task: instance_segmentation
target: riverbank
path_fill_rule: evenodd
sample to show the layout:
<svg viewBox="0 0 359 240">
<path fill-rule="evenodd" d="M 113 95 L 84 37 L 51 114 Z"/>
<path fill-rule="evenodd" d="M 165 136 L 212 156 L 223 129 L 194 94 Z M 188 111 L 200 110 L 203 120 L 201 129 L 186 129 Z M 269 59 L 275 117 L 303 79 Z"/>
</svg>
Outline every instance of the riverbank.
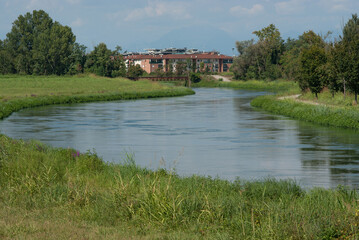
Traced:
<svg viewBox="0 0 359 240">
<path fill-rule="evenodd" d="M 145 98 L 185 96 L 184 95 L 194 94 L 193 90 L 183 87 L 176 87 L 148 81 L 132 81 L 122 78 L 107 78 L 88 75 L 78 76 L 65 76 L 61 77 L 53 76 L 32 76 L 6 75 L 0 77 L 0 119 L 7 117 L 13 112 L 26 108 L 48 105 L 59 104 L 66 104 L 86 102 L 101 101 L 123 100 Z"/>
<path fill-rule="evenodd" d="M 261 96 L 254 99 L 251 103 L 252 106 L 260 108 L 272 113 L 290 117 L 299 120 L 320 124 L 326 126 L 330 126 L 346 128 L 357 130 L 359 130 L 359 110 L 358 106 L 350 104 L 350 99 L 343 102 L 323 97 L 321 101 L 317 101 L 313 99 L 307 94 L 296 98 L 272 96 Z"/>
<path fill-rule="evenodd" d="M 319 188 L 305 191 L 292 181 L 267 180 L 252 182 L 238 180 L 234 182 L 197 176 L 187 177 L 180 177 L 175 174 L 161 169 L 153 171 L 135 166 L 132 156 L 128 156 L 121 164 L 106 164 L 93 152 L 82 153 L 72 149 L 59 149 L 48 146 L 36 141 L 25 142 L 0 135 L 1 160 L 0 177 L 0 236 L 4 238 L 49 239 L 62 238 L 125 239 L 247 239 L 329 239 L 333 238 L 352 239 L 359 237 L 359 196 L 355 191 L 342 188 L 327 190 Z"/>
<path fill-rule="evenodd" d="M 292 181 L 277 181 L 272 179 L 250 182 L 238 180 L 233 182 L 201 176 L 181 177 L 161 169 L 154 171 L 136 166 L 132 156 L 127 156 L 121 164 L 107 164 L 93 152 L 79 152 L 74 149 L 63 149 L 47 146 L 37 141 L 27 141 L 15 140 L 0 134 L 0 213 L 0 238 L 11 239 L 56 239 L 60 238 L 123 239 L 281 239 L 320 239 L 343 238 L 354 239 L 359 237 L 359 196 L 355 191 L 342 188 L 331 190 L 319 188 L 305 191 Z M 3 103 L 24 99 L 31 101 L 35 98 L 50 97 L 45 95 L 11 98 Z"/>
<path fill-rule="evenodd" d="M 191 87 L 220 87 L 237 89 L 256 90 L 266 91 L 279 92 L 287 91 L 288 92 L 299 92 L 299 87 L 295 82 L 291 81 L 280 80 L 272 81 L 262 81 L 256 80 L 240 81 L 236 80 L 229 82 L 220 81 L 212 79 L 212 76 L 208 75 L 209 76 L 204 76 L 202 81 L 198 83 L 193 83 Z"/>
<path fill-rule="evenodd" d="M 224 82 L 213 80 L 211 80 L 209 76 L 199 83 L 192 85 L 195 87 L 222 87 L 238 89 L 260 90 L 267 91 L 276 92 L 278 95 L 265 96 L 261 96 L 254 99 L 251 103 L 252 107 L 257 107 L 272 113 L 289 117 L 299 120 L 320 124 L 326 126 L 332 126 L 359 130 L 359 106 L 353 103 L 353 95 L 348 93 L 345 99 L 342 94 L 336 94 L 333 98 L 330 92 L 326 90 L 319 94 L 319 100 L 315 99 L 314 95 L 310 93 L 300 94 L 300 90 L 296 82 L 280 80 L 274 81 L 260 81 L 256 80 Z M 295 98 L 287 96 L 296 96 Z"/>
</svg>

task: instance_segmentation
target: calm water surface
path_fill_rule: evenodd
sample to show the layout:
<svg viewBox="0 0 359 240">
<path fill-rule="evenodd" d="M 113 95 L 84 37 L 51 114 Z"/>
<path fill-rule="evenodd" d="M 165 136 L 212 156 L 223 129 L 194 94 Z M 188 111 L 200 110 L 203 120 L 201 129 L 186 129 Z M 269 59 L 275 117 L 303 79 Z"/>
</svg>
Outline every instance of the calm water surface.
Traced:
<svg viewBox="0 0 359 240">
<path fill-rule="evenodd" d="M 239 90 L 219 89 L 196 89 L 196 95 L 181 97 L 144 100 L 108 102 L 50 106 L 24 110 L 14 114 L 0 122 L 1 132 L 15 138 L 29 139 L 34 138 L 57 147 L 70 147 L 83 151 L 94 149 L 105 160 L 111 162 L 122 162 L 126 153 L 135 153 L 136 164 L 153 169 L 160 167 L 175 169 L 177 173 L 184 176 L 198 174 L 232 180 L 238 178 L 251 180 L 272 177 L 280 179 L 294 178 L 304 187 L 322 186 L 330 188 L 342 184 L 359 189 L 359 133 L 341 129 L 322 127 L 268 114 L 254 109 L 249 104 L 250 100 L 265 93 Z"/>
</svg>

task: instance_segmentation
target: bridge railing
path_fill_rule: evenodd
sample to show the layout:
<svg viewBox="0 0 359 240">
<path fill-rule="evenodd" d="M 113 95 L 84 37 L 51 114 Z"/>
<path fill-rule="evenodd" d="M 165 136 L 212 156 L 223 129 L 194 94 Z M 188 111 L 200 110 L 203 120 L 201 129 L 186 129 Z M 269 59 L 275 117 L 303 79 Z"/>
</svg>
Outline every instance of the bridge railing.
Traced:
<svg viewBox="0 0 359 240">
<path fill-rule="evenodd" d="M 131 80 L 148 79 L 152 81 L 188 81 L 188 77 L 184 76 L 147 76 L 145 77 L 138 77 L 137 79 L 133 79 Z"/>
</svg>

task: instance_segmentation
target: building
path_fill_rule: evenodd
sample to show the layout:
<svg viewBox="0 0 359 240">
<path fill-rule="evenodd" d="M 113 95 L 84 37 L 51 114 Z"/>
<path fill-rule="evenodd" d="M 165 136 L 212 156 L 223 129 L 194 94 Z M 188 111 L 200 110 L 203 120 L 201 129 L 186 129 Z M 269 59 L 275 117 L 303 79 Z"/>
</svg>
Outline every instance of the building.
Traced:
<svg viewBox="0 0 359 240">
<path fill-rule="evenodd" d="M 180 63 L 188 69 L 192 69 L 197 71 L 223 72 L 228 72 L 230 67 L 233 62 L 233 57 L 223 55 L 218 52 L 214 51 L 210 52 L 201 52 L 196 49 L 186 49 L 168 48 L 166 49 L 148 49 L 143 53 L 127 53 L 123 54 L 124 59 L 127 67 L 131 64 L 136 65 L 140 65 L 141 68 L 148 73 L 152 73 L 161 69 L 165 72 L 171 70 L 175 72 Z"/>
</svg>

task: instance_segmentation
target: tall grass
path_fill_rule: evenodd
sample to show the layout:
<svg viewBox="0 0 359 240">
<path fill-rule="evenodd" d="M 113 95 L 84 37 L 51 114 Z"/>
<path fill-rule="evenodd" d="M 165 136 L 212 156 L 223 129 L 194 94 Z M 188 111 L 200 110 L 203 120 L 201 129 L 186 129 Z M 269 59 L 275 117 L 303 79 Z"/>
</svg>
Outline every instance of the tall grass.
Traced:
<svg viewBox="0 0 359 240">
<path fill-rule="evenodd" d="M 287 91 L 297 92 L 300 90 L 299 89 L 296 83 L 291 81 L 278 80 L 274 81 L 263 81 L 255 80 L 241 81 L 237 81 L 225 82 L 212 80 L 208 79 L 205 79 L 198 83 L 192 84 L 192 87 L 220 87 L 240 89 L 261 90 L 272 91 L 276 92 Z"/>
<path fill-rule="evenodd" d="M 251 101 L 251 106 L 258 107 L 270 112 L 294 118 L 300 120 L 317 123 L 323 125 L 348 128 L 359 130 L 359 110 L 355 107 L 348 107 L 317 105 L 313 105 L 311 104 L 298 102 L 294 100 L 288 99 L 284 100 L 280 100 L 275 96 L 260 96 Z"/>
<path fill-rule="evenodd" d="M 359 238 L 359 196 L 355 191 L 339 188 L 335 190 L 315 189 L 305 191 L 292 181 L 268 179 L 252 182 L 238 180 L 231 182 L 214 178 L 195 176 L 183 178 L 162 169 L 155 171 L 137 167 L 131 154 L 120 164 L 105 164 L 94 152 L 81 153 L 73 149 L 60 149 L 47 146 L 35 141 L 25 142 L 0 135 L 0 220 L 0 236 L 6 238 L 44 238 L 55 233 L 61 238 L 69 233 L 79 231 L 83 234 L 82 238 L 112 238 L 189 239 L 328 239 L 336 238 L 353 239 Z M 69 222 L 65 230 L 61 227 L 49 230 L 44 224 L 59 226 L 63 222 Z M 22 213 L 13 215 L 7 213 L 18 210 Z M 8 225 L 9 220 L 13 222 L 17 228 Z M 32 230 L 26 223 L 32 223 Z M 32 216 L 41 217 L 37 221 Z M 88 232 L 81 231 L 84 227 Z"/>
</svg>

